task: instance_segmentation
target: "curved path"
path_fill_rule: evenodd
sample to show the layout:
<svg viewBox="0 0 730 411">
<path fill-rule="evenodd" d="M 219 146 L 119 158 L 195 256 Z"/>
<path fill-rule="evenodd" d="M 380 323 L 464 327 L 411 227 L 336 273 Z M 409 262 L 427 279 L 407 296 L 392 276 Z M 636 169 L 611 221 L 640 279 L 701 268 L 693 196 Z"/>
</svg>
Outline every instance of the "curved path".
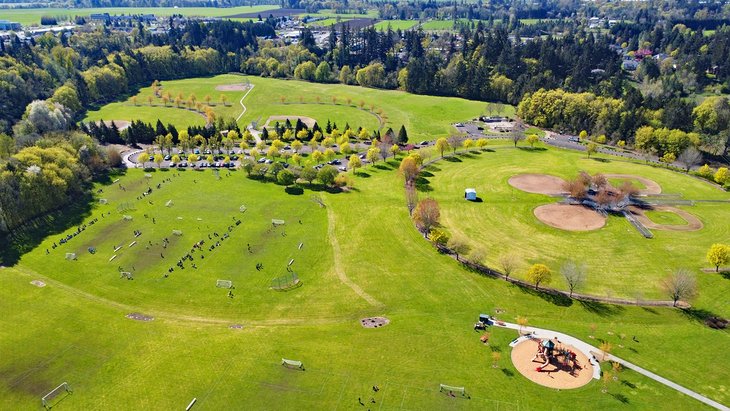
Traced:
<svg viewBox="0 0 730 411">
<path fill-rule="evenodd" d="M 498 325 L 495 321 L 494 325 L 500 327 L 529 332 L 534 336 L 540 338 L 552 338 L 557 336 L 560 340 L 571 345 L 588 356 L 593 366 L 594 372 L 593 378 L 600 379 L 600 368 L 593 356 L 593 353 L 601 353 L 601 350 L 581 340 L 566 334 L 550 330 L 526 326 L 522 327 L 518 324 L 503 322 Z M 605 357 L 608 360 L 620 363 L 623 367 L 628 368 L 649 378 L 704 403 L 705 404 L 719 410 L 726 411 L 730 411 L 729 408 L 696 392 L 679 385 L 641 367 L 610 354 Z M 520 337 L 509 344 L 512 346 L 522 341 L 525 337 Z"/>
<path fill-rule="evenodd" d="M 328 222 L 328 227 L 327 234 L 333 250 L 334 262 L 334 269 L 341 282 L 349 287 L 358 295 L 368 302 L 371 306 L 382 306 L 383 304 L 363 290 L 358 284 L 352 282 L 343 270 L 341 260 L 339 243 L 334 232 L 335 228 L 335 219 L 333 211 L 328 206 L 327 210 Z"/>
<path fill-rule="evenodd" d="M 136 168 L 138 163 L 130 161 L 130 157 L 143 151 L 143 150 L 139 149 L 141 150 L 132 150 L 124 154 L 122 157 L 123 162 L 127 169 L 128 168 Z"/>
<path fill-rule="evenodd" d="M 243 103 L 243 101 L 253 89 L 255 87 L 254 84 L 250 84 L 250 88 L 247 91 L 242 97 L 239 101 L 239 103 L 242 107 L 242 111 L 236 119 L 237 123 L 239 121 L 242 116 L 246 113 L 247 109 L 247 108 Z"/>
</svg>

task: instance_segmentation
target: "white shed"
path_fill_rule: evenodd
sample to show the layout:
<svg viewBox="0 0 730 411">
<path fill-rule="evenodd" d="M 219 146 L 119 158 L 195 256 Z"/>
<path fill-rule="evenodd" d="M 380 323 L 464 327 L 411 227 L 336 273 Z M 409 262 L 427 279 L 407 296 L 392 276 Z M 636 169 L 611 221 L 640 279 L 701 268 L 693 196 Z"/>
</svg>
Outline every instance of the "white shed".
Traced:
<svg viewBox="0 0 730 411">
<path fill-rule="evenodd" d="M 464 197 L 466 200 L 475 201 L 477 200 L 477 194 L 475 189 L 471 188 L 466 188 L 465 191 Z"/>
</svg>

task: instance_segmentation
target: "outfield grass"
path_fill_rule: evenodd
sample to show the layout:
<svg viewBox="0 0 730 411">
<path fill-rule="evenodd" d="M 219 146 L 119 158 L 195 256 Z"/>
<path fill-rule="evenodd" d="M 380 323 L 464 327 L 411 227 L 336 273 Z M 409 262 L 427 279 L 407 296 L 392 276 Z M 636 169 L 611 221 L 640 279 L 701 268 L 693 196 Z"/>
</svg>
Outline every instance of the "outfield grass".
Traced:
<svg viewBox="0 0 730 411">
<path fill-rule="evenodd" d="M 20 9 L 2 9 L 2 18 L 18 22 L 24 26 L 39 25 L 41 17 L 46 16 L 56 17 L 60 21 L 72 20 L 76 16 L 87 17 L 92 14 L 101 13 L 118 14 L 153 14 L 157 16 L 169 16 L 175 14 L 179 14 L 187 16 L 218 17 L 223 17 L 237 14 L 261 12 L 279 8 L 274 5 L 261 5 L 257 6 L 244 6 L 228 8 L 202 7 L 129 7 L 97 8 L 42 8 Z"/>
<path fill-rule="evenodd" d="M 418 24 L 418 20 L 384 20 L 375 24 L 375 29 L 382 31 L 386 31 L 390 27 L 393 31 L 402 30 L 406 30 L 410 29 Z"/>
<path fill-rule="evenodd" d="M 609 178 L 607 179 L 609 183 L 610 184 L 615 187 L 619 187 L 625 182 L 630 182 L 635 188 L 640 189 L 644 189 L 647 187 L 641 181 L 633 178 Z"/>
<path fill-rule="evenodd" d="M 193 92 L 201 103 L 206 94 L 212 97 L 214 112 L 219 116 L 237 118 L 242 109 L 239 102 L 245 91 L 225 92 L 215 91 L 217 85 L 249 82 L 255 86 L 243 102 L 248 109 L 240 121 L 241 125 L 256 121 L 262 124 L 272 115 L 300 115 L 315 118 L 323 128 L 328 119 L 342 128 L 346 122 L 353 127 L 363 126 L 372 131 L 382 126 L 382 132 L 391 126 L 396 132 L 405 124 L 411 141 L 429 140 L 455 132 L 452 123 L 471 119 L 483 113 L 486 103 L 458 98 L 439 97 L 415 95 L 399 91 L 382 90 L 336 84 L 324 84 L 228 74 L 213 77 L 188 79 L 162 82 L 162 91 L 170 93 L 174 98 L 181 92 L 186 100 Z M 204 121 L 201 116 L 188 110 L 171 107 L 164 108 L 161 100 L 156 99 L 152 107 L 148 106 L 147 97 L 153 94 L 150 86 L 138 92 L 138 107 L 133 106 L 132 99 L 107 105 L 96 111 L 89 112 L 85 120 L 125 120 L 144 119 L 151 122 L 161 118 L 165 124 L 172 123 L 178 128 L 187 126 L 190 121 L 197 125 Z M 220 94 L 227 94 L 229 104 L 225 106 L 218 103 Z M 515 108 L 505 105 L 503 115 L 512 115 Z M 334 103 L 332 97 L 338 98 Z"/>
<path fill-rule="evenodd" d="M 551 148 L 544 151 L 516 149 L 505 146 L 497 151 L 458 157 L 458 162 L 441 161 L 433 167 L 428 194 L 441 203 L 443 224 L 450 232 L 461 234 L 472 240 L 472 244 L 487 249 L 487 263 L 496 267 L 499 256 L 507 251 L 499 244 L 509 244 L 509 249 L 520 256 L 522 267 L 513 275 L 524 280 L 527 267 L 534 263 L 546 263 L 553 271 L 552 285 L 563 289 L 567 287 L 559 272 L 560 265 L 569 257 L 588 264 L 587 284 L 580 291 L 596 294 L 634 298 L 640 295 L 644 298 L 667 298 L 660 285 L 661 279 L 678 268 L 688 267 L 697 273 L 701 291 L 697 302 L 728 314 L 728 310 L 719 291 L 726 281 L 721 277 L 700 273 L 699 269 L 706 266 L 705 255 L 711 244 L 722 240 L 730 230 L 730 224 L 724 216 L 728 205 L 721 203 L 698 203 L 694 206 L 681 208 L 697 216 L 705 224 L 702 230 L 691 232 L 676 232 L 653 230 L 654 239 L 646 240 L 623 217 L 609 216 L 605 228 L 587 232 L 568 232 L 544 225 L 533 214 L 533 209 L 540 205 L 556 202 L 556 198 L 523 192 L 510 186 L 507 180 L 514 175 L 524 173 L 544 173 L 571 179 L 581 170 L 589 172 L 632 174 L 652 179 L 661 185 L 664 193 L 681 195 L 683 199 L 728 200 L 730 195 L 706 183 L 669 170 L 609 159 L 602 161 L 588 158 L 582 153 Z M 464 202 L 463 195 L 464 187 L 475 187 L 483 203 Z"/>
<path fill-rule="evenodd" d="M 0 357 L 0 408 L 37 409 L 41 394 L 67 380 L 75 391 L 57 409 L 133 408 L 138 409 L 183 408 L 196 396 L 196 409 L 219 409 L 245 402 L 247 409 L 312 409 L 359 408 L 357 398 L 375 397 L 377 406 L 386 409 L 574 409 L 578 408 L 701 409 L 700 403 L 627 370 L 601 394 L 601 384 L 595 381 L 580 389 L 556 391 L 535 385 L 516 372 L 509 359 L 509 343 L 517 334 L 507 330 L 493 330 L 489 348 L 481 344 L 471 326 L 478 314 L 506 310 L 499 317 L 508 321 L 526 315 L 531 325 L 554 329 L 588 340 L 588 333 L 612 342 L 616 354 L 724 403 L 730 399 L 724 387 L 730 375 L 725 359 L 715 354 L 728 345 L 728 332 L 713 331 L 671 309 L 647 309 L 566 302 L 536 295 L 527 290 L 462 269 L 452 258 L 438 254 L 413 227 L 404 204 L 402 182 L 392 161 L 367 167 L 350 194 L 319 193 L 328 207 L 322 209 L 311 200 L 311 190 L 300 196 L 287 196 L 281 186 L 246 179 L 240 171 L 216 180 L 210 171 L 154 172 L 150 180 L 152 195 L 135 200 L 148 185 L 142 170 L 130 170 L 116 183 L 97 186 L 110 204 L 95 204 L 86 219 L 101 221 L 47 256 L 44 250 L 62 234 L 54 234 L 0 276 L 0 352 L 9 354 Z M 199 269 L 175 270 L 168 279 L 161 278 L 169 261 L 211 230 L 225 233 L 234 216 L 243 220 L 217 250 L 194 256 Z M 304 284 L 284 294 L 265 289 L 270 278 L 280 272 L 291 256 Z M 131 241 L 133 228 L 143 231 L 134 254 L 126 247 L 114 263 L 107 262 L 113 244 Z M 438 393 L 438 383 L 466 386 L 471 400 L 452 399 Z M 163 250 L 143 248 L 147 240 L 157 241 L 181 226 L 184 235 Z M 370 315 L 385 315 L 393 322 L 382 329 L 362 329 L 357 320 Z M 218 277 L 236 280 L 233 300 L 213 285 Z M 287 237 L 266 232 L 270 218 L 286 219 Z M 115 272 L 117 264 L 137 266 L 135 281 L 121 280 Z M 136 204 L 132 222 L 122 222 L 116 206 L 131 202 Z M 306 372 L 285 370 L 279 363 L 282 357 L 304 361 Z M 140 323 L 123 317 L 131 311 L 154 315 L 155 321 Z M 509 155 L 510 149 L 480 155 L 500 168 L 497 156 Z M 498 368 L 492 368 L 491 350 L 503 352 Z M 78 251 L 79 261 L 65 261 L 66 250 Z M 354 284 L 376 302 L 370 303 L 350 286 Z M 28 282 L 40 278 L 49 284 L 39 289 Z M 227 328 L 233 322 L 245 325 L 241 331 Z M 98 247 L 94 256 L 84 250 L 89 244 Z M 264 262 L 264 272 L 255 271 L 255 262 Z M 255 254 L 247 253 L 246 242 L 254 246 Z M 471 158 L 459 164 L 468 171 Z M 171 198 L 175 204 L 169 208 L 162 205 Z M 171 178 L 158 190 L 155 183 Z M 242 203 L 248 207 L 244 214 L 237 209 Z M 376 394 L 370 389 L 374 384 L 382 389 Z M 157 251 L 166 253 L 164 264 Z M 303 250 L 295 248 L 303 238 Z"/>
</svg>

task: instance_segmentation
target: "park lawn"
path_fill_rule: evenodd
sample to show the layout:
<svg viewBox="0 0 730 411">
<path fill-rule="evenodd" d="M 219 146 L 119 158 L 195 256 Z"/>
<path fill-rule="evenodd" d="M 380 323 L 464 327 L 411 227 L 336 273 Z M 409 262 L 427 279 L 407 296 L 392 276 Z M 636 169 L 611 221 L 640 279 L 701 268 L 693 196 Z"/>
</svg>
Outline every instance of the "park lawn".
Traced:
<svg viewBox="0 0 730 411">
<path fill-rule="evenodd" d="M 623 183 L 627 181 L 631 183 L 635 188 L 640 189 L 644 189 L 646 188 L 644 184 L 639 180 L 632 178 L 609 178 L 607 179 L 609 183 L 610 184 L 615 187 L 620 187 Z"/>
<path fill-rule="evenodd" d="M 545 131 L 540 129 L 536 127 L 530 127 L 525 130 L 525 135 L 529 135 L 534 134 L 541 138 L 545 136 Z"/>
<path fill-rule="evenodd" d="M 317 17 L 321 17 L 349 19 L 376 18 L 378 17 L 378 10 L 375 8 L 371 9 L 368 9 L 366 13 L 362 14 L 356 13 L 338 13 L 333 10 L 328 10 L 324 9 L 320 10 L 316 13 L 306 13 L 299 16 L 301 17 L 308 16 Z"/>
<path fill-rule="evenodd" d="M 357 398 L 375 397 L 378 407 L 426 409 L 615 408 L 625 403 L 636 409 L 699 409 L 702 404 L 626 370 L 604 395 L 597 381 L 579 389 L 556 391 L 533 384 L 516 372 L 510 361 L 508 344 L 516 335 L 512 330 L 493 330 L 490 346 L 503 352 L 497 369 L 492 368 L 491 349 L 480 344 L 471 327 L 478 314 L 506 310 L 498 317 L 508 321 L 526 315 L 530 324 L 566 332 L 586 340 L 590 332 L 615 344 L 614 353 L 721 402 L 729 400 L 723 387 L 730 371 L 715 354 L 728 345 L 728 333 L 713 331 L 671 309 L 648 309 L 580 303 L 541 296 L 529 290 L 475 274 L 433 249 L 413 227 L 403 202 L 402 179 L 393 171 L 395 160 L 366 167 L 356 179 L 355 190 L 347 194 L 319 193 L 327 208 L 318 208 L 309 189 L 301 196 L 286 196 L 281 186 L 246 179 L 240 171 L 215 179 L 211 171 L 150 172 L 151 196 L 135 199 L 148 185 L 143 170 L 130 170 L 116 183 L 103 184 L 97 198 L 107 198 L 109 205 L 94 203 L 86 222 L 109 210 L 113 213 L 46 257 L 45 249 L 59 234 L 47 239 L 0 276 L 0 352 L 10 352 L 0 360 L 0 408 L 37 408 L 41 394 L 65 380 L 76 390 L 61 403 L 71 408 L 183 408 L 195 396 L 201 409 L 219 409 L 244 400 L 248 409 L 294 408 L 325 409 L 358 407 Z M 142 247 L 145 239 L 157 237 L 184 223 L 182 237 L 163 251 L 173 255 L 203 232 L 230 224 L 237 215 L 243 222 L 220 247 L 199 261 L 199 270 L 177 270 L 163 281 L 158 260 Z M 129 240 L 131 227 L 120 225 L 119 204 L 135 202 L 132 225 L 143 232 L 135 255 L 118 256 L 119 264 L 141 263 L 134 281 L 122 280 L 106 262 L 110 244 Z M 266 289 L 266 282 L 291 256 L 291 247 L 304 237 L 304 250 L 293 250 L 303 286 L 283 294 Z M 471 400 L 452 399 L 438 395 L 438 383 L 466 386 Z M 359 318 L 383 314 L 393 322 L 382 329 L 362 329 Z M 271 218 L 286 219 L 287 237 L 269 236 L 263 224 Z M 237 282 L 233 300 L 214 287 L 213 280 L 231 276 Z M 282 369 L 281 357 L 304 361 L 306 372 Z M 375 301 L 369 303 L 334 273 L 335 267 Z M 156 316 L 154 321 L 140 323 L 123 317 L 133 311 Z M 327 227 L 331 227 L 340 257 L 334 261 Z M 78 250 L 79 261 L 64 261 L 65 248 Z M 40 278 L 50 285 L 40 289 L 27 283 Z M 250 265 L 263 260 L 265 273 L 259 273 Z M 256 255 L 246 255 L 247 242 L 255 246 Z M 94 256 L 84 251 L 88 244 L 98 246 Z M 228 329 L 229 324 L 244 324 L 243 330 Z M 382 390 L 375 395 L 370 388 L 377 383 Z M 170 178 L 158 191 L 155 182 Z M 144 213 L 156 216 L 157 224 L 144 217 Z M 170 198 L 175 203 L 168 208 L 161 205 Z"/>
<path fill-rule="evenodd" d="M 418 20 L 384 20 L 375 24 L 375 29 L 382 31 L 386 31 L 390 27 L 393 31 L 402 30 L 406 30 L 410 29 L 418 24 Z"/>
<path fill-rule="evenodd" d="M 372 105 L 376 113 L 381 109 L 385 123 L 382 132 L 390 127 L 397 132 L 401 125 L 405 125 L 410 141 L 432 140 L 438 137 L 450 135 L 454 130 L 451 124 L 473 118 L 483 113 L 486 105 L 482 102 L 450 97 L 440 97 L 416 95 L 400 91 L 375 89 L 337 84 L 325 84 L 247 76 L 243 78 L 252 83 L 255 87 L 244 101 L 248 109 L 240 122 L 246 124 L 252 121 L 265 122 L 270 115 L 299 115 L 297 112 L 281 113 L 281 98 L 284 97 L 288 102 L 297 103 L 301 100 L 307 103 L 316 103 L 316 98 L 320 97 L 320 103 L 332 103 L 332 97 L 337 97 L 338 107 L 351 106 L 358 108 L 362 105 L 368 111 Z M 316 118 L 322 127 L 328 118 L 340 125 L 345 122 L 356 128 L 356 122 L 362 113 L 354 110 L 342 110 L 342 114 L 337 117 L 329 118 L 330 105 L 322 104 L 307 107 L 311 117 Z M 515 112 L 513 106 L 504 106 L 503 115 L 511 115 Z"/>
<path fill-rule="evenodd" d="M 163 100 L 154 95 L 151 86 L 143 88 L 136 94 L 137 100 L 136 107 L 130 96 L 124 101 L 107 104 L 99 109 L 88 112 L 84 121 L 111 120 L 142 120 L 153 124 L 160 118 L 164 124 L 171 123 L 179 129 L 192 125 L 200 126 L 206 124 L 204 115 L 194 110 L 190 110 L 184 107 L 179 108 L 175 106 L 174 99 L 181 93 L 185 102 L 192 95 L 196 96 L 198 102 L 205 104 L 205 96 L 211 96 L 210 104 L 217 116 L 221 116 L 225 118 L 236 118 L 242 111 L 239 101 L 246 91 L 219 91 L 215 88 L 220 85 L 237 84 L 243 83 L 244 79 L 240 76 L 232 75 L 222 75 L 213 77 L 173 80 L 160 82 L 162 94 L 169 92 L 173 100 L 165 108 Z M 224 105 L 221 101 L 222 94 L 228 99 Z M 151 95 L 153 99 L 151 107 L 148 99 Z"/>
<path fill-rule="evenodd" d="M 605 228 L 587 232 L 567 232 L 545 225 L 533 215 L 533 209 L 540 205 L 557 202 L 555 198 L 523 192 L 510 186 L 507 181 L 511 176 L 523 173 L 544 173 L 571 179 L 581 170 L 590 172 L 633 174 L 652 179 L 661 185 L 664 193 L 674 193 L 685 199 L 729 200 L 730 195 L 709 184 L 672 171 L 607 158 L 604 162 L 586 158 L 582 153 L 549 148 L 544 151 L 507 148 L 508 146 L 491 151 L 457 156 L 454 161 L 441 161 L 429 168 L 425 178 L 431 184 L 422 183 L 422 188 L 441 204 L 442 223 L 449 232 L 471 238 L 473 247 L 486 248 L 488 265 L 498 267 L 498 257 L 506 252 L 493 245 L 507 242 L 522 261 L 522 267 L 513 275 L 524 280 L 528 266 L 535 263 L 546 263 L 553 271 L 552 286 L 565 289 L 566 285 L 559 273 L 560 266 L 568 258 L 574 258 L 588 265 L 587 282 L 581 291 L 594 294 L 638 298 L 666 298 L 661 289 L 660 280 L 677 268 L 688 267 L 697 273 L 701 291 L 697 302 L 729 314 L 718 291 L 724 285 L 722 277 L 699 273 L 699 269 L 706 266 L 705 255 L 711 244 L 725 239 L 730 231 L 730 223 L 724 216 L 727 205 L 720 203 L 698 203 L 694 207 L 680 207 L 697 216 L 706 226 L 701 230 L 692 232 L 676 232 L 653 230 L 655 238 L 646 240 L 623 218 L 610 215 Z M 483 203 L 464 202 L 463 194 L 464 187 L 474 187 Z"/>
<path fill-rule="evenodd" d="M 558 19 L 520 19 L 520 23 L 524 24 L 525 25 L 533 25 L 538 23 L 547 22 L 552 22 L 560 20 Z"/>
<path fill-rule="evenodd" d="M 92 14 L 101 13 L 107 13 L 111 15 L 132 14 L 153 14 L 157 16 L 169 16 L 175 14 L 180 14 L 186 16 L 217 17 L 222 17 L 245 13 L 261 12 L 280 8 L 274 5 L 260 5 L 256 6 L 244 6 L 227 8 L 205 7 L 128 7 L 80 8 L 40 8 L 18 9 L 2 9 L 2 18 L 21 23 L 23 26 L 40 25 L 40 17 L 47 16 L 55 17 L 60 21 L 70 21 L 76 16 L 88 17 Z"/>
<path fill-rule="evenodd" d="M 375 89 L 337 84 L 326 84 L 227 74 L 212 77 L 165 81 L 161 83 L 163 92 L 169 92 L 174 98 L 181 92 L 186 100 L 193 92 L 199 101 L 204 103 L 203 97 L 210 94 L 212 107 L 217 116 L 237 118 L 242 110 L 239 101 L 246 91 L 221 92 L 214 89 L 218 85 L 249 83 L 255 86 L 242 102 L 248 109 L 238 122 L 243 126 L 255 121 L 262 126 L 271 115 L 301 115 L 315 118 L 323 129 L 328 119 L 342 128 L 346 122 L 353 128 L 363 126 L 372 131 L 378 128 L 383 132 L 391 127 L 397 132 L 401 125 L 406 125 L 410 141 L 428 140 L 451 134 L 454 130 L 451 124 L 473 118 L 483 113 L 485 106 L 483 102 L 450 97 L 440 97 L 416 95 L 400 91 Z M 175 108 L 172 102 L 166 109 L 157 97 L 153 102 L 153 106 L 149 106 L 147 99 L 152 93 L 151 87 L 145 87 L 137 94 L 138 106 L 134 106 L 131 97 L 122 102 L 111 103 L 95 111 L 88 112 L 85 120 L 128 120 L 141 119 L 154 124 L 159 117 L 165 124 L 172 123 L 179 128 L 192 124 L 199 125 L 205 121 L 202 116 L 185 109 Z M 509 116 L 514 114 L 514 107 L 505 105 L 501 114 Z M 222 105 L 219 100 L 221 93 L 229 97 L 227 105 Z"/>
<path fill-rule="evenodd" d="M 348 21 L 352 19 L 342 18 L 343 19 L 334 18 L 326 18 L 326 19 L 314 21 L 306 23 L 307 28 L 308 27 L 328 27 L 335 24 Z"/>
<path fill-rule="evenodd" d="M 420 28 L 426 31 L 447 31 L 454 30 L 454 20 L 432 20 L 421 23 Z M 461 18 L 456 21 L 462 24 L 472 23 L 476 24 L 479 20 L 470 20 L 465 18 Z"/>
<path fill-rule="evenodd" d="M 142 104 L 141 99 L 137 106 L 130 101 L 111 103 L 102 107 L 101 109 L 88 111 L 83 121 L 87 122 L 105 120 L 105 121 L 120 120 L 128 121 L 141 120 L 154 126 L 159 118 L 165 125 L 170 124 L 174 125 L 179 131 L 192 125 L 199 126 L 205 125 L 206 121 L 204 116 L 194 111 L 185 109 L 180 109 L 173 106 L 164 107 L 161 102 L 154 102 L 151 107 L 146 101 Z"/>
<path fill-rule="evenodd" d="M 652 221 L 657 224 L 674 225 L 686 225 L 687 221 L 676 213 L 664 211 L 649 210 L 645 212 L 646 216 Z"/>
</svg>

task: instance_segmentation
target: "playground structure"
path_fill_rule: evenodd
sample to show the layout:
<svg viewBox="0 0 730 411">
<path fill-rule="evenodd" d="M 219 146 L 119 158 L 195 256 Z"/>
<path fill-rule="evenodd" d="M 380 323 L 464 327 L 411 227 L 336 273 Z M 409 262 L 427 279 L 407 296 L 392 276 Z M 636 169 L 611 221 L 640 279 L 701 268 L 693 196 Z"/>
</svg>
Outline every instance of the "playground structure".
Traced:
<svg viewBox="0 0 730 411">
<path fill-rule="evenodd" d="M 540 372 L 546 371 L 546 367 L 552 364 L 559 370 L 569 370 L 570 374 L 573 375 L 576 369 L 580 369 L 580 365 L 577 359 L 577 355 L 571 350 L 561 345 L 557 339 L 552 340 L 546 339 L 544 340 L 536 339 L 537 345 L 537 351 L 535 355 L 532 359 L 533 363 L 539 356 L 544 362 L 534 370 Z"/>
<path fill-rule="evenodd" d="M 600 368 L 589 359 L 588 354 L 559 340 L 555 337 L 544 336 L 540 338 L 532 333 L 517 339 L 509 345 L 512 346 L 511 359 L 516 369 L 526 378 L 536 383 L 547 387 L 561 389 L 569 389 L 578 388 L 589 383 L 593 378 L 600 378 Z"/>
</svg>

